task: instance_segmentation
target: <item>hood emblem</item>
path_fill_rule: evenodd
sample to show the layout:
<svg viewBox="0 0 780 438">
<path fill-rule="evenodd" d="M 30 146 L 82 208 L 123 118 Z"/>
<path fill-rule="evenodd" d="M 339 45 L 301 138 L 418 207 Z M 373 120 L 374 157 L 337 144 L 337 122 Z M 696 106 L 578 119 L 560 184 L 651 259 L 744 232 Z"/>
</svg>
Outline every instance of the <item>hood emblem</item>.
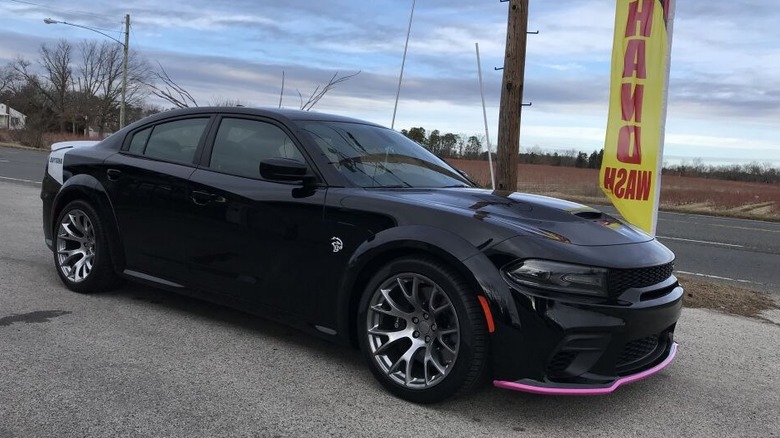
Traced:
<svg viewBox="0 0 780 438">
<path fill-rule="evenodd" d="M 336 253 L 343 249 L 343 243 L 341 239 L 335 236 L 331 238 L 331 244 L 333 248 L 333 253 Z"/>
</svg>

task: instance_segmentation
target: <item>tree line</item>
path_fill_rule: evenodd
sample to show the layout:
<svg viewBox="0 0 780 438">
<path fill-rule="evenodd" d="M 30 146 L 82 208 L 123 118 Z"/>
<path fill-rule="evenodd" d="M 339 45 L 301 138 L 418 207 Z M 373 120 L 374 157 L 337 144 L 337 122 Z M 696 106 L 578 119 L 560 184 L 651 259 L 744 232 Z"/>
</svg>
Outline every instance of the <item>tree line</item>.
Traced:
<svg viewBox="0 0 780 438">
<path fill-rule="evenodd" d="M 705 165 L 701 159 L 696 159 L 692 162 L 673 165 L 664 165 L 662 171 L 664 175 L 677 175 L 725 180 L 776 184 L 780 183 L 780 171 L 768 163 L 753 162 L 741 165 L 737 164 L 716 166 L 712 165 Z M 409 129 L 402 129 L 401 133 L 418 143 L 441 158 L 457 158 L 487 160 L 487 151 L 482 151 L 482 137 L 450 133 L 442 134 L 438 129 L 428 133 L 424 127 L 413 127 Z M 600 169 L 604 152 L 603 148 L 590 154 L 574 149 L 559 151 L 545 151 L 537 146 L 521 149 L 518 156 L 520 164 L 536 164 L 553 166 Z"/>
<path fill-rule="evenodd" d="M 441 158 L 455 158 L 487 160 L 487 151 L 483 149 L 482 142 L 485 137 L 473 135 L 447 133 L 443 134 L 438 130 L 434 130 L 429 133 L 422 127 L 413 127 L 409 129 L 401 129 L 401 133 L 424 147 Z M 604 150 L 594 151 L 591 155 L 571 149 L 561 153 L 555 152 L 545 152 L 537 147 L 532 147 L 528 152 L 520 151 L 518 161 L 522 164 L 538 164 L 586 168 L 600 168 Z"/>
<path fill-rule="evenodd" d="M 14 139 L 39 148 L 44 132 L 69 132 L 81 135 L 89 126 L 98 131 L 99 136 L 116 129 L 119 123 L 120 101 L 123 66 L 123 48 L 116 43 L 85 40 L 75 46 L 65 40 L 61 40 L 55 45 L 42 45 L 36 62 L 20 56 L 0 69 L 0 101 L 26 115 L 25 128 L 14 134 L 22 137 Z M 148 63 L 134 52 L 130 52 L 128 60 L 128 74 L 126 98 L 127 119 L 131 121 L 160 110 L 145 103 L 148 92 L 146 85 L 151 80 L 153 73 Z"/>
<path fill-rule="evenodd" d="M 724 180 L 776 184 L 780 184 L 780 170 L 767 163 L 752 162 L 747 164 L 736 164 L 713 166 L 715 165 L 705 165 L 701 159 L 696 159 L 689 163 L 683 163 L 675 165 L 664 166 L 663 174 L 706 178 Z"/>
<path fill-rule="evenodd" d="M 24 129 L 8 131 L 12 141 L 35 147 L 43 147 L 43 134 L 55 132 L 82 135 L 94 130 L 99 139 L 119 128 L 123 65 L 123 47 L 115 42 L 86 40 L 74 45 L 65 39 L 53 45 L 42 44 L 35 61 L 20 56 L 0 69 L 0 102 L 26 115 Z M 165 109 L 149 102 L 148 97 L 152 96 L 168 103 L 171 108 L 198 107 L 199 103 L 184 87 L 171 77 L 159 62 L 154 67 L 136 51 L 129 51 L 126 101 L 126 119 L 128 124 Z M 334 74 L 327 83 L 319 84 L 307 97 L 296 89 L 301 110 L 310 110 L 334 87 L 358 75 L 360 71 L 350 74 Z M 219 98 L 206 104 L 217 106 L 234 106 L 241 103 L 238 99 Z M 280 108 L 285 93 L 283 72 L 279 103 Z"/>
<path fill-rule="evenodd" d="M 421 145 L 436 155 L 442 158 L 454 158 L 479 159 L 483 153 L 482 150 L 482 138 L 472 135 L 447 133 L 443 134 L 438 130 L 434 130 L 429 133 L 422 127 L 413 127 L 408 130 L 402 128 L 401 133 L 407 137 Z M 486 151 L 483 159 L 487 159 Z"/>
</svg>

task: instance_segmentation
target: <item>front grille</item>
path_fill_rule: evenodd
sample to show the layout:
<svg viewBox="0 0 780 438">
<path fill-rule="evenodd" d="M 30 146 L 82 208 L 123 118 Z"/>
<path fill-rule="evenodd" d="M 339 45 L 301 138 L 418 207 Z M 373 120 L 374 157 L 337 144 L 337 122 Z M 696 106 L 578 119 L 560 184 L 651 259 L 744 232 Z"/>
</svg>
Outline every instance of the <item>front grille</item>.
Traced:
<svg viewBox="0 0 780 438">
<path fill-rule="evenodd" d="M 563 351 L 557 353 L 548 364 L 547 369 L 547 374 L 551 376 L 555 376 L 560 375 L 568 368 L 576 357 L 576 353 L 568 351 Z"/>
<path fill-rule="evenodd" d="M 635 340 L 627 343 L 624 348 L 618 360 L 617 364 L 617 368 L 639 361 L 643 359 L 655 351 L 658 346 L 658 336 L 654 335 Z"/>
<path fill-rule="evenodd" d="M 648 268 L 628 269 L 610 269 L 608 273 L 608 286 L 610 295 L 615 296 L 619 295 L 629 288 L 641 288 L 654 285 L 667 279 L 672 275 L 675 263 L 671 262 L 667 264 Z"/>
</svg>

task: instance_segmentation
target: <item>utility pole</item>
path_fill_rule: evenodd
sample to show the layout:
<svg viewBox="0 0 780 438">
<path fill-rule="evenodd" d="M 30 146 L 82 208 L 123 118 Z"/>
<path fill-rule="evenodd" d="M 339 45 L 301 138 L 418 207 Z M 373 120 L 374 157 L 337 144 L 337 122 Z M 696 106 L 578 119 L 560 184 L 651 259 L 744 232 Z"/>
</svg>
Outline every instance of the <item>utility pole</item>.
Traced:
<svg viewBox="0 0 780 438">
<path fill-rule="evenodd" d="M 102 35 L 110 39 L 123 46 L 123 55 L 122 76 L 121 93 L 120 112 L 119 125 L 120 129 L 124 127 L 126 123 L 126 103 L 128 67 L 129 39 L 130 15 L 126 13 L 124 24 L 124 42 L 123 42 L 99 29 L 74 23 L 70 23 L 65 21 L 54 20 L 50 18 L 46 18 L 42 21 L 47 24 L 62 24 L 76 27 L 88 30 Z"/>
<path fill-rule="evenodd" d="M 497 151 L 497 186 L 498 190 L 517 191 L 517 172 L 519 148 L 521 111 L 523 92 L 526 51 L 529 0 L 509 0 L 509 6 L 506 47 L 500 106 Z"/>
<path fill-rule="evenodd" d="M 123 50 L 123 66 L 122 81 L 120 115 L 120 130 L 126 125 L 126 101 L 127 85 L 128 63 L 129 41 L 130 14 L 126 14 L 125 19 L 125 26 Z"/>
</svg>

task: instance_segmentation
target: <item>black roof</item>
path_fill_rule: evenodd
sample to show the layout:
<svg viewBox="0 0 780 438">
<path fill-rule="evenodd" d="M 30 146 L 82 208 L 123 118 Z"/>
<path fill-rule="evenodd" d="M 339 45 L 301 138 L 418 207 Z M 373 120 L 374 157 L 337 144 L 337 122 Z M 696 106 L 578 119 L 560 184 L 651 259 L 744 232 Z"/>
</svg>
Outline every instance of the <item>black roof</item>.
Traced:
<svg viewBox="0 0 780 438">
<path fill-rule="evenodd" d="M 382 126 L 374 123 L 358 119 L 337 115 L 312 111 L 307 111 L 287 109 L 246 107 L 232 107 L 221 106 L 217 107 L 197 107 L 178 109 L 161 112 L 141 120 L 142 123 L 173 117 L 206 113 L 232 114 L 245 115 L 254 115 L 286 119 L 292 121 L 324 121 L 345 122 L 366 124 L 376 126 Z"/>
</svg>

